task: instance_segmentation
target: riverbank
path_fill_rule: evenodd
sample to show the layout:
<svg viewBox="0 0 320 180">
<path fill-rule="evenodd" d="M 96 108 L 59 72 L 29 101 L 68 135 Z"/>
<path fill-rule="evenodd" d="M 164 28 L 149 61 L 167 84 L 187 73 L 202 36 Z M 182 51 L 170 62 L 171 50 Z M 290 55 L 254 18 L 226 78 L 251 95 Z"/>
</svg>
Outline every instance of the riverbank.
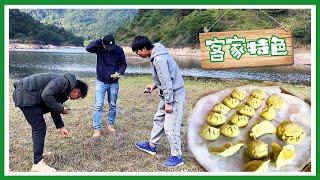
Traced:
<svg viewBox="0 0 320 180">
<path fill-rule="evenodd" d="M 136 141 L 148 139 L 150 131 L 152 127 L 152 118 L 159 102 L 159 98 L 156 92 L 149 94 L 142 93 L 147 84 L 152 83 L 151 76 L 141 75 L 131 77 L 125 77 L 120 80 L 120 86 L 118 103 L 116 133 L 111 135 L 103 130 L 103 137 L 95 139 L 91 137 L 93 132 L 92 125 L 92 113 L 95 83 L 95 78 L 82 78 L 89 86 L 88 96 L 84 99 L 66 102 L 66 106 L 71 108 L 71 113 L 63 117 L 66 128 L 70 131 L 70 138 L 62 138 L 55 128 L 50 115 L 46 115 L 45 118 L 48 127 L 45 146 L 46 151 L 54 152 L 51 156 L 45 157 L 45 161 L 59 171 L 66 172 L 174 172 L 200 172 L 204 170 L 197 162 L 191 153 L 188 149 L 186 141 L 186 133 L 188 125 L 188 119 L 194 105 L 198 99 L 205 95 L 213 93 L 225 88 L 233 87 L 251 84 L 261 86 L 280 86 L 303 98 L 310 97 L 311 91 L 311 86 L 261 81 L 235 80 L 225 80 L 209 79 L 205 80 L 201 79 L 185 78 L 186 96 L 186 101 L 183 118 L 182 135 L 183 153 L 185 161 L 185 165 L 175 168 L 163 168 L 162 163 L 170 154 L 169 146 L 167 141 L 164 137 L 158 148 L 158 154 L 155 156 L 149 156 L 143 152 L 137 150 L 134 144 Z M 12 172 L 26 172 L 30 170 L 32 163 L 32 152 L 31 131 L 29 126 L 19 108 L 14 107 L 11 94 L 13 90 L 12 83 L 16 79 L 10 79 L 9 105 L 9 167 Z M 104 112 L 103 121 L 107 118 Z"/>
<path fill-rule="evenodd" d="M 52 45 L 48 44 L 50 45 L 38 44 L 28 44 L 14 43 L 10 43 L 9 45 L 9 49 L 51 49 L 68 48 L 80 48 L 77 46 L 58 46 Z"/>
<path fill-rule="evenodd" d="M 28 44 L 14 43 L 10 43 L 9 45 L 9 49 L 12 50 L 43 50 L 47 49 L 49 50 L 53 50 L 53 52 L 59 51 L 59 49 L 63 50 L 67 49 L 74 50 L 77 52 L 82 53 L 80 52 L 86 53 L 85 48 L 86 47 L 66 46 L 42 45 L 36 44 Z M 298 66 L 307 67 L 311 65 L 311 48 L 308 46 L 304 47 L 296 48 L 294 50 L 294 66 Z M 200 61 L 201 54 L 200 49 L 195 49 L 187 47 L 183 48 L 168 48 L 169 51 L 174 57 L 184 59 L 190 59 Z M 123 49 L 127 57 L 134 57 L 138 58 L 134 52 L 133 54 L 131 47 L 123 46 Z"/>
<path fill-rule="evenodd" d="M 72 46 L 57 46 L 53 45 L 31 44 L 12 43 L 9 44 L 9 49 L 57 49 L 76 48 L 84 48 L 86 47 Z M 168 49 L 172 55 L 185 56 L 200 56 L 200 50 L 198 49 L 194 49 L 186 47 L 187 48 L 174 49 L 176 48 L 168 48 Z M 125 53 L 135 55 L 132 51 L 131 47 L 126 46 L 122 46 Z"/>
</svg>

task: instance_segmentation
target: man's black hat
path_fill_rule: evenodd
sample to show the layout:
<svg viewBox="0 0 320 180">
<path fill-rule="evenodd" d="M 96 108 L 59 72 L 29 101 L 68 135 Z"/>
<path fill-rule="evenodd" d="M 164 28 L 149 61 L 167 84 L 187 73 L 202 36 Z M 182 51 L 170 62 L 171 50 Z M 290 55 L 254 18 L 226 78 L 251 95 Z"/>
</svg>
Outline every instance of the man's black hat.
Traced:
<svg viewBox="0 0 320 180">
<path fill-rule="evenodd" d="M 115 49 L 116 45 L 115 47 L 115 41 L 113 36 L 111 35 L 106 35 L 102 40 L 104 45 L 106 46 L 106 49 L 111 50 Z"/>
</svg>

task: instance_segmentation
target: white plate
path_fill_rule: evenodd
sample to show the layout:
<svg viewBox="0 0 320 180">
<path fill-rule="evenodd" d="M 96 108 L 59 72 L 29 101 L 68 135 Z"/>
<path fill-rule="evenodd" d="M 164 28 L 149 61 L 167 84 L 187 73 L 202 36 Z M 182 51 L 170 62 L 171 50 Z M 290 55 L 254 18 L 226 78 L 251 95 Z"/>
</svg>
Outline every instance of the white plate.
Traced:
<svg viewBox="0 0 320 180">
<path fill-rule="evenodd" d="M 222 91 L 200 98 L 194 107 L 191 115 L 189 119 L 187 137 L 188 144 L 189 148 L 198 162 L 208 171 L 215 172 L 239 172 L 243 171 L 244 163 L 248 161 L 248 159 L 245 155 L 245 151 L 248 143 L 251 140 L 248 135 L 253 123 L 260 118 L 260 114 L 262 110 L 266 105 L 266 101 L 271 94 L 277 94 L 282 96 L 286 102 L 286 107 L 277 112 L 277 118 L 271 122 L 276 128 L 283 121 L 289 119 L 303 127 L 305 131 L 306 136 L 300 144 L 294 145 L 296 150 L 296 156 L 291 164 L 284 166 L 277 170 L 273 161 L 269 165 L 268 171 L 275 172 L 298 172 L 304 164 L 311 158 L 311 130 L 310 126 L 311 122 L 311 109 L 309 105 L 297 97 L 281 93 L 280 87 L 260 87 L 248 85 L 248 86 L 242 86 L 237 88 L 247 91 L 247 96 L 255 89 L 264 89 L 267 95 L 262 106 L 256 110 L 256 115 L 249 120 L 249 124 L 245 127 L 240 129 L 240 135 L 235 138 L 228 138 L 221 135 L 216 141 L 205 141 L 199 134 L 200 129 L 206 122 L 207 115 L 214 105 L 222 102 L 225 97 L 230 95 L 234 88 L 223 89 Z M 208 145 L 216 146 L 220 146 L 228 142 L 237 142 L 240 140 L 244 140 L 246 145 L 241 148 L 237 153 L 229 157 L 222 157 L 209 154 L 208 149 Z M 276 142 L 281 145 L 285 145 L 285 143 L 278 138 L 275 134 L 268 134 L 257 138 L 270 145 L 269 146 L 269 155 L 272 151 L 271 146 L 271 142 Z M 227 115 L 227 121 L 236 110 L 232 109 Z M 242 104 L 246 102 L 247 98 L 241 102 Z"/>
</svg>

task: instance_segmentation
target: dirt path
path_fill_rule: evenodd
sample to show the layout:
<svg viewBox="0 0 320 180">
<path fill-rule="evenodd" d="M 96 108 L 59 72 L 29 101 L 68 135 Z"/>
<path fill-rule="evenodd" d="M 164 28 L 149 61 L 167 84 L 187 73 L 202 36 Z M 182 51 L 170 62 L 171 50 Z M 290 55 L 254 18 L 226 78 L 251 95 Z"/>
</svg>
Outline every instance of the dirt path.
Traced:
<svg viewBox="0 0 320 180">
<path fill-rule="evenodd" d="M 294 65 L 311 65 L 311 51 L 309 50 L 310 51 L 300 52 L 299 51 L 294 53 Z"/>
</svg>

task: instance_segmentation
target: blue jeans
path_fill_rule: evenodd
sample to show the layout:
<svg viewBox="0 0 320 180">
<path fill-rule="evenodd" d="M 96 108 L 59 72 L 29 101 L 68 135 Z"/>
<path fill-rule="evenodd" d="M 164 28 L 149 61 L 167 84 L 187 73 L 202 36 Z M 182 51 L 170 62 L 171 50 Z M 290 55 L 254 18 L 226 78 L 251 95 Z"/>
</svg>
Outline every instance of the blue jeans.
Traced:
<svg viewBox="0 0 320 180">
<path fill-rule="evenodd" d="M 118 95 L 119 85 L 119 83 L 117 82 L 109 84 L 107 82 L 106 84 L 98 80 L 96 80 L 96 88 L 94 104 L 94 110 L 93 125 L 94 129 L 99 130 L 101 130 L 101 121 L 104 103 L 104 98 L 106 93 L 107 91 L 107 93 L 109 108 L 107 123 L 107 124 L 112 125 L 116 124 L 115 123 L 116 117 L 116 103 Z"/>
</svg>

